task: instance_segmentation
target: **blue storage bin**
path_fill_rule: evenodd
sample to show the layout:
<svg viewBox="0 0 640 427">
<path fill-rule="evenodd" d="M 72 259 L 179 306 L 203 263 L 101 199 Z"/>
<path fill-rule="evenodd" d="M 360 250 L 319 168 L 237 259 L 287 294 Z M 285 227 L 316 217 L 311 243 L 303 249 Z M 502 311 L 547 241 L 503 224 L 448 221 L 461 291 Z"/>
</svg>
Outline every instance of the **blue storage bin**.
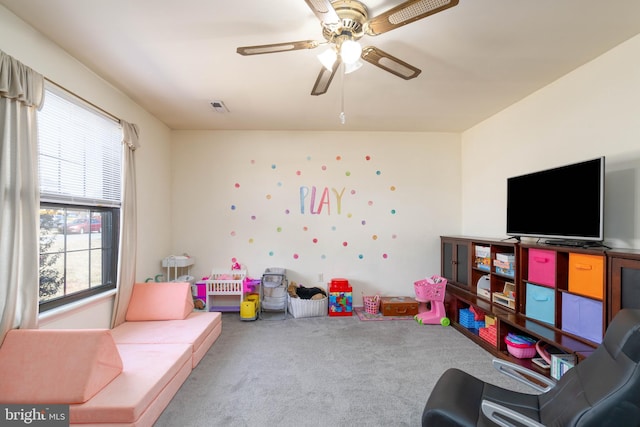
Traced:
<svg viewBox="0 0 640 427">
<path fill-rule="evenodd" d="M 602 302 L 595 300 L 564 292 L 562 295 L 562 330 L 587 339 L 598 344 L 602 341 L 603 331 L 603 309 Z"/>
<path fill-rule="evenodd" d="M 530 318 L 554 325 L 555 323 L 555 289 L 527 283 L 526 290 L 526 316 Z"/>
<path fill-rule="evenodd" d="M 474 314 L 468 309 L 459 309 L 459 323 L 464 327 L 468 329 L 479 329 L 485 327 L 485 320 L 475 320 Z"/>
</svg>

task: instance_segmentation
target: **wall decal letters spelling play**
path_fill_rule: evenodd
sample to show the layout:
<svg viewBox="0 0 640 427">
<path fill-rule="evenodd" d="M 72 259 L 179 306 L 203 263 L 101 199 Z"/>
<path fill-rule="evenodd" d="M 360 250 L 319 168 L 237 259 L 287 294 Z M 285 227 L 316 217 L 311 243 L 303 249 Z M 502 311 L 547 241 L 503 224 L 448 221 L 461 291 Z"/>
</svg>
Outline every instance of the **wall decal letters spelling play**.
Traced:
<svg viewBox="0 0 640 427">
<path fill-rule="evenodd" d="M 321 214 L 324 206 L 326 206 L 326 210 L 327 216 L 331 214 L 331 199 L 328 187 L 324 187 L 318 201 L 316 203 L 317 191 L 317 187 L 313 186 L 309 187 L 305 186 L 301 186 L 299 190 L 300 198 L 300 213 L 305 215 L 305 208 L 308 204 L 308 213 L 313 214 Z M 330 188 L 335 197 L 335 203 L 337 214 L 341 215 L 341 209 L 342 197 L 346 188 L 344 186 L 339 193 L 336 188 Z"/>
</svg>

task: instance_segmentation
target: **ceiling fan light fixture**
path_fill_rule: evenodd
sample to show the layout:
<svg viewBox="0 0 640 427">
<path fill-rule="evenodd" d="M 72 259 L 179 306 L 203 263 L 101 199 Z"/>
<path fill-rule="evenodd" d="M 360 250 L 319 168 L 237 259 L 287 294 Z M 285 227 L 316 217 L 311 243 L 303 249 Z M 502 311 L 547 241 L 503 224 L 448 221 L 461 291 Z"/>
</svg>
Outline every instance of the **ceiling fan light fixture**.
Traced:
<svg viewBox="0 0 640 427">
<path fill-rule="evenodd" d="M 356 62 L 350 64 L 348 63 L 344 63 L 345 70 L 344 68 L 345 75 L 353 72 L 357 70 L 361 67 L 362 67 L 363 63 L 359 58 Z"/>
<path fill-rule="evenodd" d="M 359 59 L 362 53 L 362 49 L 361 45 L 357 41 L 351 40 L 345 40 L 342 44 L 340 48 L 340 53 L 342 60 L 345 64 L 352 64 L 356 63 Z"/>
<path fill-rule="evenodd" d="M 317 57 L 320 62 L 328 71 L 332 71 L 334 64 L 337 59 L 337 54 L 335 50 L 331 47 L 323 52 L 317 55 Z"/>
</svg>

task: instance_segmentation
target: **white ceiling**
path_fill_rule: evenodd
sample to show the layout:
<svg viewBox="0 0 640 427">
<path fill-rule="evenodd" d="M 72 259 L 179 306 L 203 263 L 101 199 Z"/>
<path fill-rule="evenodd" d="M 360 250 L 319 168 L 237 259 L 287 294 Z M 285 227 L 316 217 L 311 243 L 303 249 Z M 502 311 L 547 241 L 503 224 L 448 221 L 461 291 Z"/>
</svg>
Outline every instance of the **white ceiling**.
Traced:
<svg viewBox="0 0 640 427">
<path fill-rule="evenodd" d="M 315 56 L 322 48 L 244 57 L 237 54 L 235 47 L 312 39 L 323 40 L 319 22 L 304 0 L 0 0 L 1 4 L 26 21 L 173 129 L 439 131 L 459 132 L 473 126 L 640 32 L 640 0 L 461 0 L 458 6 L 378 36 L 362 38 L 362 46 L 375 46 L 423 70 L 416 79 L 405 81 L 366 62 L 360 70 L 344 77 L 344 88 L 338 75 L 326 94 L 317 97 L 309 95 L 321 66 Z M 398 4 L 401 0 L 363 0 L 373 17 Z M 216 113 L 209 104 L 212 100 L 222 100 L 231 111 L 226 114 Z M 344 92 L 345 125 L 339 122 L 342 88 Z"/>
</svg>

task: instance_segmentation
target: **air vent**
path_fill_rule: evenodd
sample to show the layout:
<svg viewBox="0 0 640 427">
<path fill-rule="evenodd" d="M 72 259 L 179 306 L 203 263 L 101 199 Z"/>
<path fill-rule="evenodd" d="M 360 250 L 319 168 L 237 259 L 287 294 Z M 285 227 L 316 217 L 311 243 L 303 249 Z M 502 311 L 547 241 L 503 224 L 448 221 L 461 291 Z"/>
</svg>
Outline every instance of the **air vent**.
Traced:
<svg viewBox="0 0 640 427">
<path fill-rule="evenodd" d="M 230 112 L 226 106 L 223 101 L 212 101 L 210 104 L 215 111 L 222 114 Z"/>
</svg>

